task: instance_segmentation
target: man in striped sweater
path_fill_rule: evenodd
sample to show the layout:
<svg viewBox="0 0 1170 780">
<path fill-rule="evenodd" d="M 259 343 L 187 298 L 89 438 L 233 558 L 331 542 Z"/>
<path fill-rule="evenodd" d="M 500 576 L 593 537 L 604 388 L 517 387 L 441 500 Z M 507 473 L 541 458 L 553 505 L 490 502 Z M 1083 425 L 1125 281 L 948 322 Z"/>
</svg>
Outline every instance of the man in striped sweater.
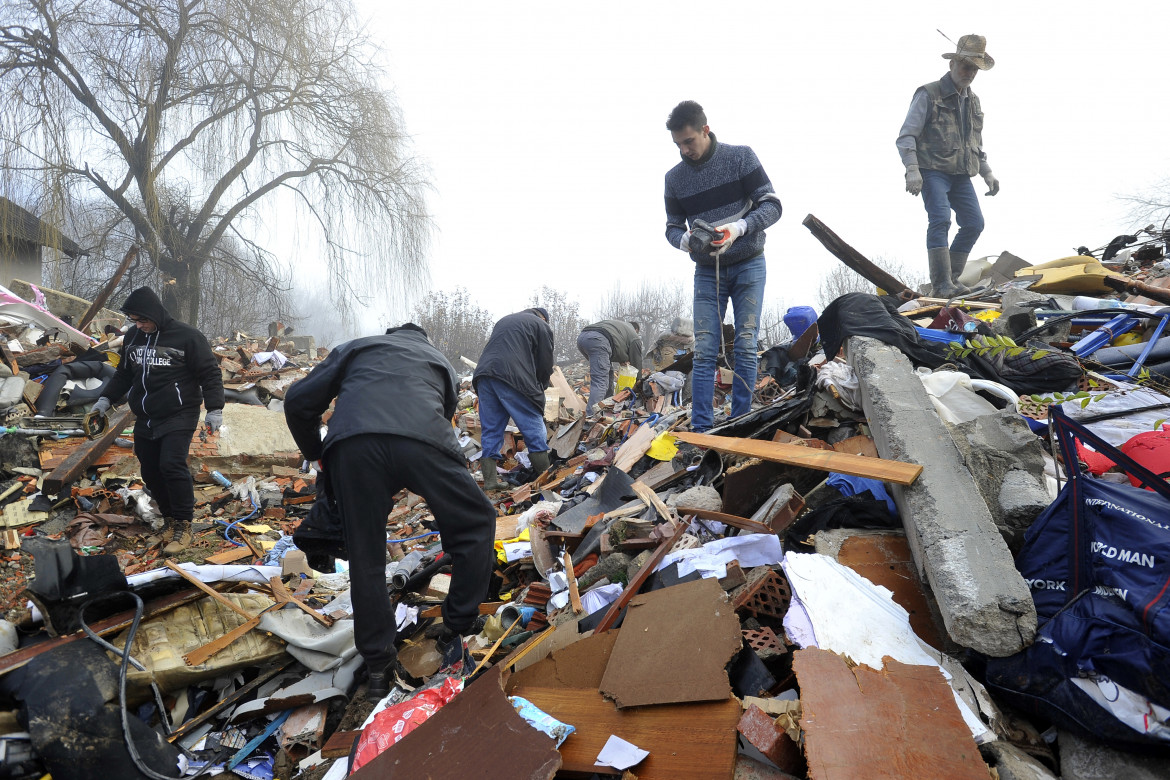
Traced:
<svg viewBox="0 0 1170 780">
<path fill-rule="evenodd" d="M 779 220 L 783 209 L 768 177 L 751 147 L 719 143 L 707 124 L 707 117 L 696 101 L 683 101 L 672 110 L 666 125 L 683 159 L 665 176 L 666 236 L 671 245 L 688 253 L 695 264 L 693 305 L 695 349 L 692 389 L 691 429 L 706 432 L 713 424 L 714 380 L 722 333 L 721 325 L 730 299 L 735 318 L 734 367 L 731 413 L 733 417 L 749 413 L 757 374 L 757 340 L 765 283 L 764 230 Z M 691 252 L 690 237 L 696 219 L 722 229 L 710 252 Z"/>
</svg>

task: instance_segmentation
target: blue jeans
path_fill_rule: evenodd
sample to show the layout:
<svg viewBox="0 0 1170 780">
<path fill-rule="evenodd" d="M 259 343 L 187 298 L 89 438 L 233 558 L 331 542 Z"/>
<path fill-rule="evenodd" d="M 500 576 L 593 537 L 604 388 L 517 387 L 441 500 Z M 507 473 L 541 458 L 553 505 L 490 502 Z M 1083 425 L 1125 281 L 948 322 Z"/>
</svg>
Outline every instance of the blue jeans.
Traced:
<svg viewBox="0 0 1170 780">
<path fill-rule="evenodd" d="M 953 175 L 931 170 L 922 170 L 923 181 L 922 194 L 923 203 L 928 215 L 927 249 L 947 247 L 950 224 L 950 212 L 954 211 L 959 230 L 950 246 L 952 252 L 969 253 L 984 228 L 984 221 L 979 202 L 973 186 L 971 177 L 959 174 Z"/>
<path fill-rule="evenodd" d="M 514 420 L 524 438 L 527 448 L 532 452 L 548 451 L 547 431 L 543 417 L 543 410 L 537 409 L 529 399 L 504 382 L 483 376 L 476 384 L 478 394 L 483 456 L 495 460 L 500 460 L 505 430 L 510 418 Z"/>
<path fill-rule="evenodd" d="M 735 372 L 732 394 L 732 417 L 740 416 L 750 411 L 757 374 L 757 337 L 766 277 L 765 257 L 761 254 L 755 258 L 728 266 L 720 265 L 717 278 L 715 267 L 695 265 L 693 314 L 694 318 L 695 352 L 692 380 L 692 403 L 691 426 L 696 433 L 708 430 L 713 424 L 714 377 L 721 343 L 722 326 L 729 298 L 734 310 L 735 328 L 734 351 Z"/>
<path fill-rule="evenodd" d="M 580 353 L 588 359 L 591 380 L 586 415 L 591 416 L 596 410 L 597 403 L 613 394 L 612 347 L 604 334 L 596 331 L 581 331 L 576 342 Z"/>
</svg>

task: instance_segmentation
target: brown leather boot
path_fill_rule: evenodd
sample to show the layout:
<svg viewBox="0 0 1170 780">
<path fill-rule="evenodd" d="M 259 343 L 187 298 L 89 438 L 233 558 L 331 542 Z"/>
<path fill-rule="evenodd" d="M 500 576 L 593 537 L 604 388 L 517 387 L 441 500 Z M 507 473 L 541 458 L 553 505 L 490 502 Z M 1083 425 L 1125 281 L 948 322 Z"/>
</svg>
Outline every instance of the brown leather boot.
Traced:
<svg viewBox="0 0 1170 780">
<path fill-rule="evenodd" d="M 171 541 L 163 548 L 164 555 L 176 555 L 188 547 L 193 541 L 193 536 L 190 523 L 184 523 L 176 521 L 173 526 L 173 533 Z"/>
</svg>

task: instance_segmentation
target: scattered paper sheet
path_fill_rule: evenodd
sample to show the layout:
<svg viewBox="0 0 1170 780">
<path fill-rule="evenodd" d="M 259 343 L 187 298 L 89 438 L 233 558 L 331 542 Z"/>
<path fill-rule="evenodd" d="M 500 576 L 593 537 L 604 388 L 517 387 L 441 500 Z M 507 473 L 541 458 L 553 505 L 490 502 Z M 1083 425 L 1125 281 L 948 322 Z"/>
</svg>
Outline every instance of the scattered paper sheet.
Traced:
<svg viewBox="0 0 1170 780">
<path fill-rule="evenodd" d="M 648 756 L 649 752 L 641 749 L 615 735 L 611 735 L 595 761 L 595 766 L 608 766 L 623 771 L 639 763 Z"/>
<path fill-rule="evenodd" d="M 775 534 L 742 534 L 737 536 L 715 540 L 698 548 L 671 553 L 665 556 L 656 570 L 660 570 L 678 562 L 678 576 L 682 577 L 698 570 L 703 578 L 721 578 L 726 576 L 726 565 L 736 560 L 745 569 L 763 565 L 779 564 L 784 554 L 781 543 Z"/>
</svg>

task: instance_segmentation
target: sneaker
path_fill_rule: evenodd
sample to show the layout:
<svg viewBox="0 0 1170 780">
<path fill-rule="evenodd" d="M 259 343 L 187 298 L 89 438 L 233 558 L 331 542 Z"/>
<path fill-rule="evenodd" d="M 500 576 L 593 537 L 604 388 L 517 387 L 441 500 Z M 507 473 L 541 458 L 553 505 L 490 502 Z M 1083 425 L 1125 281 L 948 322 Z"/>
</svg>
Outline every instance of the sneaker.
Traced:
<svg viewBox="0 0 1170 780">
<path fill-rule="evenodd" d="M 190 545 L 193 541 L 193 535 L 188 524 L 180 529 L 176 528 L 173 533 L 172 540 L 163 549 L 164 555 L 174 555 L 180 553 Z"/>
</svg>

